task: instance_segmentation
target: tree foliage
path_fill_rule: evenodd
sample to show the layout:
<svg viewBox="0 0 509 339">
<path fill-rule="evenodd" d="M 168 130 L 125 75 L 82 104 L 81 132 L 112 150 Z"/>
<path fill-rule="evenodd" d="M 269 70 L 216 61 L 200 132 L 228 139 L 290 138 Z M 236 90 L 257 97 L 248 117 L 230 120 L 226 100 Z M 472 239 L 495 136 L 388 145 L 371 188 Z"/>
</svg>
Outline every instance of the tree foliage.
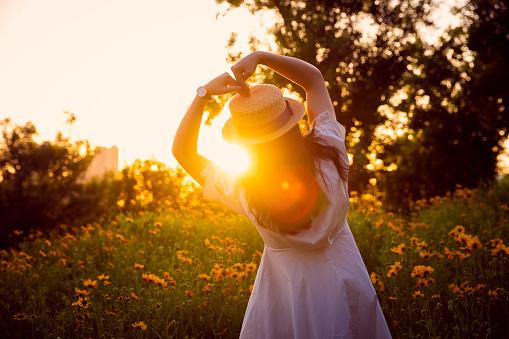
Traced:
<svg viewBox="0 0 509 339">
<path fill-rule="evenodd" d="M 472 0 L 456 11 L 463 19 L 463 26 L 449 29 L 437 44 L 432 44 L 423 39 L 427 28 L 432 27 L 431 14 L 438 4 L 432 0 L 325 1 L 267 0 L 237 1 L 217 0 L 218 3 L 228 2 L 231 8 L 246 6 L 252 13 L 269 10 L 276 11 L 279 19 L 269 31 L 275 38 L 278 53 L 299 58 L 314 64 L 322 71 L 335 107 L 337 119 L 348 129 L 347 146 L 354 159 L 349 181 L 350 189 L 362 191 L 374 183 L 384 192 L 386 203 L 403 206 L 407 200 L 443 194 L 458 184 L 473 187 L 481 180 L 494 178 L 496 159 L 507 130 L 507 117 L 504 113 L 508 94 L 507 76 L 508 15 L 506 2 L 489 0 Z M 262 75 L 265 81 L 288 87 L 304 96 L 303 89 L 290 85 L 287 79 L 266 70 Z M 258 38 L 253 37 L 250 44 L 253 49 L 259 48 Z M 230 51 L 230 61 L 235 61 L 240 55 Z M 229 45 L 235 45 L 234 34 Z"/>
<path fill-rule="evenodd" d="M 78 183 L 78 179 L 86 170 L 91 160 L 93 153 L 87 141 L 72 142 L 61 133 L 57 134 L 53 142 L 46 141 L 39 145 L 33 138 L 38 134 L 35 126 L 29 122 L 22 126 L 13 124 L 8 118 L 1 122 L 3 142 L 0 149 L 0 209 L 2 234 L 6 235 L 14 230 L 27 231 L 31 228 L 45 229 L 61 223 L 70 222 L 82 214 L 77 214 L 75 209 L 83 209 L 83 202 L 90 191 Z M 2 236 L 2 245 L 6 245 L 6 237 Z"/>
<path fill-rule="evenodd" d="M 182 168 L 178 167 L 174 169 L 166 167 L 166 165 L 153 158 L 145 160 L 136 159 L 130 166 L 126 166 L 122 170 L 120 181 L 119 207 L 122 212 L 134 212 L 150 210 L 154 211 L 163 206 L 169 208 L 178 209 L 184 207 L 188 207 L 195 204 L 201 200 L 201 191 L 198 186 L 194 183 Z"/>
<path fill-rule="evenodd" d="M 95 178 L 90 181 L 85 181 L 85 173 L 94 155 L 94 151 L 86 140 L 72 141 L 59 132 L 54 141 L 36 142 L 37 130 L 31 122 L 21 125 L 14 124 L 8 118 L 0 122 L 3 140 L 0 147 L 0 247 L 12 246 L 33 230 L 45 231 L 66 224 L 70 226 L 79 226 L 117 213 L 136 214 L 143 211 L 154 211 L 161 208 L 185 209 L 199 206 L 203 203 L 201 190 L 180 167 L 171 169 L 155 159 L 142 160 L 138 159 L 123 168 L 118 179 L 110 172 L 102 178 Z M 75 119 L 72 113 L 67 122 L 71 126 Z"/>
</svg>

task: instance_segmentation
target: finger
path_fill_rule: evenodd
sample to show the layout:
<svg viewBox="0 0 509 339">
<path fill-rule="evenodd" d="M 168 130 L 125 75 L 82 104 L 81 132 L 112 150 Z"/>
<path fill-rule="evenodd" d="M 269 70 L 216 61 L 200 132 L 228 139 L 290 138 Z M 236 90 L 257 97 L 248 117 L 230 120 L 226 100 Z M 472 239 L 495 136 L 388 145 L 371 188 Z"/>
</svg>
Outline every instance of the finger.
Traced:
<svg viewBox="0 0 509 339">
<path fill-rule="evenodd" d="M 243 68 L 232 66 L 232 71 L 235 77 L 235 78 L 240 85 L 241 86 L 241 90 L 239 92 L 241 95 L 246 97 L 250 95 L 250 91 L 249 87 L 245 81 Z"/>
<path fill-rule="evenodd" d="M 226 73 L 225 81 L 225 85 L 228 86 L 241 86 L 239 82 L 232 77 L 231 78 L 230 74 Z"/>
</svg>

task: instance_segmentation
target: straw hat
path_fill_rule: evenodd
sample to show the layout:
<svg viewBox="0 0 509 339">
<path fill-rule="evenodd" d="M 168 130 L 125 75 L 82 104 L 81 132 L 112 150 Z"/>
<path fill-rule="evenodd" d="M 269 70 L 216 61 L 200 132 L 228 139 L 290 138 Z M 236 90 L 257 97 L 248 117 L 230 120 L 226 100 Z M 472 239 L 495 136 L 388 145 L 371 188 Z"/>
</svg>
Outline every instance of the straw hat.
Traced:
<svg viewBox="0 0 509 339">
<path fill-rule="evenodd" d="M 251 96 L 247 97 L 236 94 L 230 101 L 229 106 L 231 117 L 227 121 L 223 127 L 222 134 L 224 140 L 230 143 L 241 144 L 253 144 L 267 142 L 275 139 L 287 132 L 301 120 L 305 113 L 305 108 L 303 104 L 296 100 L 284 97 L 280 89 L 272 85 L 262 84 L 250 87 Z"/>
</svg>

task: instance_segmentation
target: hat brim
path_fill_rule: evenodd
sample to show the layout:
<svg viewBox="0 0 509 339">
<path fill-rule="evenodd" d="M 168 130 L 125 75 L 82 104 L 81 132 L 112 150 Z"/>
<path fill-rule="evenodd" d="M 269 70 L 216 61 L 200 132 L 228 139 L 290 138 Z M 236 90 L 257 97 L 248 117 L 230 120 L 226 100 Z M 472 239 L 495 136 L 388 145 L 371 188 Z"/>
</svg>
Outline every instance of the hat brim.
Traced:
<svg viewBox="0 0 509 339">
<path fill-rule="evenodd" d="M 302 119 L 305 114 L 305 109 L 304 105 L 300 102 L 296 100 L 289 98 L 284 98 L 288 102 L 294 113 L 288 122 L 283 126 L 279 129 L 275 131 L 265 135 L 252 137 L 245 137 L 238 134 L 236 130 L 231 117 L 227 120 L 222 130 L 222 135 L 224 140 L 229 143 L 242 145 L 243 144 L 254 144 L 266 142 L 273 140 L 281 136 L 287 132 L 297 124 Z"/>
</svg>

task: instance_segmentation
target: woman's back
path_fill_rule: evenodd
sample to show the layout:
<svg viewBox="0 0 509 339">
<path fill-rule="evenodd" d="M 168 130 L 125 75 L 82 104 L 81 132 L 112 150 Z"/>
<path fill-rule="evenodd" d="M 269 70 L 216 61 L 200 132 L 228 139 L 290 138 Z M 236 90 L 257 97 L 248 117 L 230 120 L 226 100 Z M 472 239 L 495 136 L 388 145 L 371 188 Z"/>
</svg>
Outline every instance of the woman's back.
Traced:
<svg viewBox="0 0 509 339">
<path fill-rule="evenodd" d="M 208 199 L 219 201 L 251 219 L 256 226 L 265 243 L 265 248 L 242 328 L 241 338 L 315 338 L 354 337 L 363 338 L 390 337 L 386 324 L 369 277 L 346 220 L 346 215 L 349 205 L 346 181 L 342 180 L 334 164 L 330 161 L 321 161 L 316 165 L 321 167 L 323 176 L 317 174 L 317 180 L 326 195 L 329 204 L 312 221 L 311 227 L 302 230 L 296 234 L 282 234 L 259 225 L 245 198 L 243 189 L 234 177 L 216 167 L 210 166 L 202 174 L 207 178 L 203 195 Z M 344 128 L 327 114 L 322 114 L 315 121 L 315 133 L 330 145 L 345 151 L 341 161 L 349 163 L 344 147 Z"/>
</svg>

